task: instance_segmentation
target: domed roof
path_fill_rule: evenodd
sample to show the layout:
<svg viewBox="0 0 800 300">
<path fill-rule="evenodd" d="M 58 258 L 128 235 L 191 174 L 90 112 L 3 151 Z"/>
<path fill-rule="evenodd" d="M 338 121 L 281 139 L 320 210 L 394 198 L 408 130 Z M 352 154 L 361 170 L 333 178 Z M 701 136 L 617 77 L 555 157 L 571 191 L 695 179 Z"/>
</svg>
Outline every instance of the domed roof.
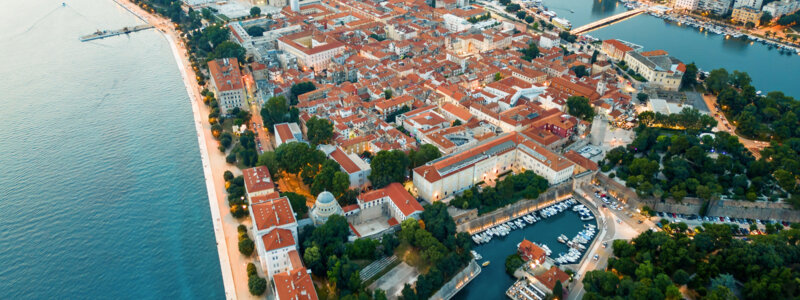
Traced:
<svg viewBox="0 0 800 300">
<path fill-rule="evenodd" d="M 335 202 L 335 198 L 331 193 L 327 191 L 323 191 L 323 192 L 319 194 L 316 200 L 318 204 L 326 204 L 330 203 Z"/>
</svg>

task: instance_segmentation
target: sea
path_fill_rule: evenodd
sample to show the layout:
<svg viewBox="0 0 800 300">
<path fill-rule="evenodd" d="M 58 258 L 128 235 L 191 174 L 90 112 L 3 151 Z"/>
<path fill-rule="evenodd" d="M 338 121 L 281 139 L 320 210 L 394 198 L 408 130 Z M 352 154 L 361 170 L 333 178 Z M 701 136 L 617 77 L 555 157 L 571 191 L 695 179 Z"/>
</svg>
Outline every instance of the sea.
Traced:
<svg viewBox="0 0 800 300">
<path fill-rule="evenodd" d="M 212 299 L 225 298 L 190 101 L 167 41 L 159 32 L 151 30 L 89 42 L 80 42 L 78 37 L 105 29 L 115 29 L 144 23 L 112 1 L 102 0 L 33 1 L 0 0 L 0 154 L 0 299 Z"/>
</svg>

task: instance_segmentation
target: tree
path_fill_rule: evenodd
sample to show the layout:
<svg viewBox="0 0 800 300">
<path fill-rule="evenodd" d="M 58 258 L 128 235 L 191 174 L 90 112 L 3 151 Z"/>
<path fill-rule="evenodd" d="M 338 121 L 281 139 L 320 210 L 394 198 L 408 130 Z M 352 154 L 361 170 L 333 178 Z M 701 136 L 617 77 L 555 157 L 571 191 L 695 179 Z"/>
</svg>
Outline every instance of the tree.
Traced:
<svg viewBox="0 0 800 300">
<path fill-rule="evenodd" d="M 391 89 L 387 89 L 385 90 L 384 91 L 384 98 L 387 99 L 387 100 L 392 98 L 393 96 L 393 91 Z"/>
<path fill-rule="evenodd" d="M 304 196 L 291 192 L 280 193 L 280 196 L 287 197 L 293 210 L 296 214 L 300 218 L 304 217 L 308 211 L 308 207 L 306 204 L 306 199 Z"/>
<path fill-rule="evenodd" d="M 264 123 L 263 126 L 271 132 L 274 130 L 273 125 L 286 122 L 295 122 L 299 121 L 298 114 L 299 116 L 299 111 L 293 107 L 290 109 L 287 101 L 283 95 L 268 98 L 266 103 L 262 108 L 260 112 Z"/>
<path fill-rule="evenodd" d="M 682 269 L 679 269 L 674 272 L 672 279 L 675 283 L 679 285 L 684 285 L 690 282 L 690 276 L 687 272 Z"/>
<path fill-rule="evenodd" d="M 415 291 L 414 291 L 408 283 L 405 283 L 401 293 L 402 297 L 403 300 L 417 300 L 418 298 Z"/>
<path fill-rule="evenodd" d="M 257 296 L 261 295 L 265 292 L 266 288 L 266 280 L 256 275 L 257 276 L 250 276 L 248 280 L 248 285 L 250 293 Z"/>
<path fill-rule="evenodd" d="M 580 78 L 585 76 L 589 75 L 584 65 L 579 65 L 571 68 L 571 70 L 575 73 L 576 77 Z"/>
<path fill-rule="evenodd" d="M 381 188 L 386 186 L 393 182 L 401 182 L 405 181 L 406 171 L 410 163 L 409 159 L 404 152 L 397 150 L 388 151 L 382 150 L 375 155 L 370 164 L 372 172 L 368 177 L 374 188 Z"/>
<path fill-rule="evenodd" d="M 412 150 L 409 152 L 410 166 L 412 169 L 425 164 L 428 162 L 441 157 L 441 153 L 438 148 L 431 144 L 425 144 L 420 146 L 418 150 Z"/>
<path fill-rule="evenodd" d="M 216 46 L 212 52 L 209 56 L 209 59 L 233 58 L 237 58 L 238 61 L 243 62 L 245 61 L 245 57 L 246 51 L 243 47 L 236 43 L 229 41 L 224 41 L 217 46 Z"/>
<path fill-rule="evenodd" d="M 682 76 L 682 86 L 687 87 L 693 87 L 697 82 L 697 78 L 698 68 L 694 62 L 693 62 L 685 66 L 686 67 L 684 73 Z"/>
<path fill-rule="evenodd" d="M 246 31 L 250 36 L 257 37 L 263 36 L 264 28 L 263 28 L 259 26 L 253 26 L 248 28 L 247 27 Z"/>
<path fill-rule="evenodd" d="M 557 280 L 554 286 L 553 291 L 553 296 L 557 299 L 563 299 L 563 289 L 562 284 L 560 280 Z"/>
<path fill-rule="evenodd" d="M 709 74 L 708 78 L 705 79 L 705 83 L 707 90 L 715 94 L 719 94 L 724 88 L 728 86 L 730 79 L 729 75 L 726 69 L 722 68 L 712 70 Z"/>
<path fill-rule="evenodd" d="M 760 18 L 760 24 L 764 25 L 768 25 L 771 21 L 773 18 L 773 16 L 768 12 L 763 12 Z"/>
<path fill-rule="evenodd" d="M 644 93 L 638 93 L 636 97 L 640 102 L 644 102 L 648 100 L 649 97 L 648 94 Z"/>
<path fill-rule="evenodd" d="M 516 13 L 516 17 L 521 20 L 525 20 L 524 19 L 527 15 L 528 14 L 524 11 L 519 11 Z"/>
<path fill-rule="evenodd" d="M 260 16 L 261 14 L 261 9 L 257 6 L 253 6 L 250 10 L 250 15 L 253 16 Z"/>
<path fill-rule="evenodd" d="M 522 59 L 527 60 L 525 61 L 530 61 L 536 58 L 540 55 L 540 51 L 535 43 L 534 44 L 533 42 L 529 44 L 527 49 L 522 50 L 523 55 Z"/>
<path fill-rule="evenodd" d="M 501 73 L 500 72 L 496 72 L 498 73 L 495 73 L 494 77 L 494 81 L 498 81 L 502 79 L 503 79 L 503 77 Z"/>
<path fill-rule="evenodd" d="M 594 117 L 595 113 L 589 102 L 587 98 L 580 96 L 572 96 L 567 99 L 567 106 L 569 114 L 576 117 L 587 121 L 591 121 Z"/>
<path fill-rule="evenodd" d="M 257 276 L 257 270 L 256 266 L 252 263 L 248 263 L 246 269 L 248 276 L 249 277 L 253 276 Z"/>
<path fill-rule="evenodd" d="M 304 254 L 303 259 L 306 265 L 311 269 L 313 273 L 317 274 L 321 274 L 325 271 L 324 266 L 319 248 L 316 245 L 306 249 Z"/>
<path fill-rule="evenodd" d="M 535 22 L 535 18 L 532 16 L 529 15 L 525 17 L 525 21 L 529 24 L 533 23 Z M 537 24 L 533 24 L 534 28 L 535 28 L 539 25 Z"/>
<path fill-rule="evenodd" d="M 314 145 L 324 144 L 328 144 L 332 141 L 333 135 L 333 126 L 330 121 L 313 116 L 306 122 L 307 132 L 307 137 L 309 141 Z"/>
<path fill-rule="evenodd" d="M 508 256 L 507 257 L 505 261 L 505 268 L 506 272 L 511 276 L 514 276 L 514 272 L 524 264 L 524 262 L 518 253 L 515 253 Z"/>
<path fill-rule="evenodd" d="M 290 102 L 292 105 L 296 104 L 298 100 L 297 99 L 298 96 L 314 90 L 316 89 L 316 87 L 313 82 L 309 81 L 305 81 L 305 82 L 298 83 L 293 85 L 290 90 Z"/>
<path fill-rule="evenodd" d="M 253 241 L 251 239 L 247 238 L 245 239 L 241 239 L 238 244 L 239 251 L 244 255 L 249 257 L 253 253 L 255 245 Z"/>
</svg>

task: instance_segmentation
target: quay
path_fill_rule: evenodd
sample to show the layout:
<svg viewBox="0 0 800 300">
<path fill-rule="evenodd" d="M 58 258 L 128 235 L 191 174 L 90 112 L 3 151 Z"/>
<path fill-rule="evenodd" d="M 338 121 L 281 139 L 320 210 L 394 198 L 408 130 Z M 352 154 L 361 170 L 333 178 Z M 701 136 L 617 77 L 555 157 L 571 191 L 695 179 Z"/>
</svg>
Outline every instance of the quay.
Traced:
<svg viewBox="0 0 800 300">
<path fill-rule="evenodd" d="M 605 18 L 598 20 L 571 30 L 570 33 L 574 35 L 578 35 L 583 34 L 607 25 L 627 19 L 636 16 L 645 12 L 645 9 L 641 8 L 637 8 Z"/>
<path fill-rule="evenodd" d="M 150 29 L 155 27 L 149 24 L 142 24 L 144 25 L 139 25 L 131 27 L 125 27 L 121 29 L 117 30 L 99 30 L 95 33 L 83 36 L 80 37 L 80 41 L 83 42 L 100 39 L 111 37 L 123 34 L 127 34 L 135 32 Z"/>
</svg>

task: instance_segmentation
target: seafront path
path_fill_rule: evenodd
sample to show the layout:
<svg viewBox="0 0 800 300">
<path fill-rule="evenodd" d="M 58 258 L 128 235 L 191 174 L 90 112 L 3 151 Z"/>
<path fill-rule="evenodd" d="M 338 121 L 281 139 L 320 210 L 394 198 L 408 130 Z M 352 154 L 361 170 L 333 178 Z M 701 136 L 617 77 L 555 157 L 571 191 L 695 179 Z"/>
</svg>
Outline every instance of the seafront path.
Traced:
<svg viewBox="0 0 800 300">
<path fill-rule="evenodd" d="M 202 87 L 197 84 L 196 75 L 191 66 L 185 46 L 171 21 L 146 11 L 138 6 L 126 0 L 113 0 L 145 21 L 155 26 L 169 42 L 191 101 L 197 135 L 204 172 L 214 230 L 226 299 L 259 299 L 249 294 L 246 265 L 253 260 L 240 254 L 238 250 L 238 233 L 237 228 L 240 223 L 231 215 L 226 199 L 225 184 L 223 176 L 224 171 L 229 170 L 239 176 L 242 172 L 234 166 L 227 164 L 225 160 L 225 154 L 217 150 L 218 142 L 211 134 L 210 125 L 206 118 L 210 112 L 208 107 L 203 103 L 200 93 Z M 249 220 L 242 224 L 250 227 Z"/>
</svg>

